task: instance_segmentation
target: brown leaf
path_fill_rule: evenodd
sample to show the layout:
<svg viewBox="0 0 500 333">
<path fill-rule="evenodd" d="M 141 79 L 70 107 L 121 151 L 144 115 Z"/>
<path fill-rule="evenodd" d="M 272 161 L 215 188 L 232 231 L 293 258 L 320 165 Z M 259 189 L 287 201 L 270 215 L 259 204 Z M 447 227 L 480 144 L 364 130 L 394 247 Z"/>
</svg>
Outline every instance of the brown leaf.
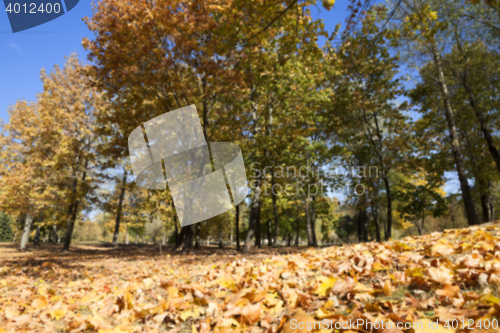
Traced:
<svg viewBox="0 0 500 333">
<path fill-rule="evenodd" d="M 454 286 L 449 284 L 445 284 L 443 288 L 435 291 L 438 296 L 447 297 L 457 297 L 460 293 L 460 289 L 458 286 Z"/>
<path fill-rule="evenodd" d="M 304 333 L 311 332 L 314 328 L 314 323 L 316 322 L 313 317 L 305 312 L 301 309 L 299 309 L 291 315 L 284 323 L 280 330 L 277 332 L 286 333 Z"/>
<path fill-rule="evenodd" d="M 440 268 L 430 267 L 428 270 L 429 275 L 432 280 L 439 283 L 443 285 L 447 284 L 451 284 L 453 276 L 452 271 L 443 266 L 439 267 Z"/>
<path fill-rule="evenodd" d="M 240 312 L 242 319 L 245 324 L 251 325 L 256 323 L 259 321 L 261 314 L 261 306 L 260 302 L 255 304 L 249 304 L 242 308 Z"/>
</svg>

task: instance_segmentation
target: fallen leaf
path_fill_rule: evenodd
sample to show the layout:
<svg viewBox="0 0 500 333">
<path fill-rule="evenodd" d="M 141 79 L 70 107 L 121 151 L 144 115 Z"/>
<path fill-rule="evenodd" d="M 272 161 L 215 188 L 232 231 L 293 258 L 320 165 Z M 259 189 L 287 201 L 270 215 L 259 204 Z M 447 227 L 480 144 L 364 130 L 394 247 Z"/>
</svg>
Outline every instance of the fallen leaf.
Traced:
<svg viewBox="0 0 500 333">
<path fill-rule="evenodd" d="M 447 268 L 443 266 L 439 267 L 440 268 L 430 267 L 428 270 L 429 275 L 432 280 L 439 283 L 443 285 L 447 284 L 451 284 L 453 276 L 452 271 Z"/>
</svg>

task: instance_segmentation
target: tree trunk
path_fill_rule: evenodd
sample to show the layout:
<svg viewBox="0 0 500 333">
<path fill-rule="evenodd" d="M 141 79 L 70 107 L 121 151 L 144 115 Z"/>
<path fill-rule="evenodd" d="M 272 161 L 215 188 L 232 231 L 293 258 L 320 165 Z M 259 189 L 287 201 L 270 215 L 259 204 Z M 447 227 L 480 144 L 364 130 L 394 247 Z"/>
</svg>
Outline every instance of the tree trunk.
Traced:
<svg viewBox="0 0 500 333">
<path fill-rule="evenodd" d="M 182 251 L 185 252 L 189 251 L 193 249 L 194 233 L 194 225 L 190 225 L 185 227 L 184 228 L 183 226 L 182 231 L 184 231 L 182 246 Z"/>
<path fill-rule="evenodd" d="M 177 241 L 176 248 L 177 249 L 181 250 L 185 235 L 187 231 L 187 228 L 183 228 L 181 227 L 178 237 Z"/>
<path fill-rule="evenodd" d="M 416 221 L 415 224 L 417 228 L 417 230 L 419 234 L 419 235 L 423 235 L 422 226 L 421 219 L 420 219 Z"/>
<path fill-rule="evenodd" d="M 313 245 L 314 247 L 318 247 L 318 243 L 317 239 L 315 221 L 315 196 L 312 196 L 311 207 L 310 206 L 311 216 L 311 222 L 313 241 Z"/>
<path fill-rule="evenodd" d="M 450 218 L 452 225 L 452 227 L 455 229 L 456 228 L 455 223 L 455 216 L 454 214 L 450 214 Z"/>
<path fill-rule="evenodd" d="M 218 246 L 219 248 L 223 248 L 222 237 L 222 231 L 219 231 L 219 236 L 218 234 L 219 241 Z"/>
<path fill-rule="evenodd" d="M 273 246 L 277 246 L 278 237 L 279 231 L 279 221 L 277 209 L 277 205 L 276 201 L 277 201 L 276 195 L 274 192 L 275 178 L 274 171 L 273 169 L 272 180 L 271 194 L 272 196 L 273 214 L 274 220 L 274 237 Z"/>
<path fill-rule="evenodd" d="M 296 231 L 295 246 L 298 246 L 299 244 L 299 231 L 300 223 L 299 225 L 300 220 L 298 217 L 296 220 Z"/>
<path fill-rule="evenodd" d="M 260 199 L 259 201 L 259 207 L 258 207 L 256 220 L 255 227 L 255 246 L 259 248 L 261 248 L 262 242 L 261 224 L 260 217 Z"/>
<path fill-rule="evenodd" d="M 380 223 L 378 212 L 375 204 L 372 198 L 371 203 L 372 209 L 372 213 L 376 230 L 376 238 L 377 242 L 381 242 Z"/>
<path fill-rule="evenodd" d="M 489 222 L 493 220 L 491 215 L 491 199 L 489 193 L 482 193 L 480 197 L 483 216 L 483 223 Z"/>
<path fill-rule="evenodd" d="M 374 113 L 374 118 L 376 133 L 378 140 L 378 146 L 375 141 L 376 140 L 371 139 L 371 130 L 369 130 L 370 140 L 374 149 L 377 154 L 384 184 L 386 190 L 387 208 L 387 219 L 385 227 L 385 235 L 386 241 L 390 239 L 392 235 L 392 201 L 390 185 L 388 180 L 389 174 L 388 176 L 389 169 L 384 161 L 384 157 L 382 152 L 383 142 L 382 134 L 380 128 L 377 115 L 378 114 Z M 368 122 L 365 111 L 363 108 L 363 114 L 366 122 Z"/>
<path fill-rule="evenodd" d="M 233 240 L 233 227 L 231 224 L 230 230 L 229 241 L 229 245 L 232 246 Z"/>
<path fill-rule="evenodd" d="M 480 126 L 481 131 L 487 144 L 488 150 L 496 165 L 498 171 L 500 172 L 500 153 L 494 144 L 494 140 L 492 136 L 486 120 L 483 113 L 480 109 L 478 104 L 474 93 L 468 83 L 468 75 L 467 70 L 460 80 L 465 91 L 468 97 L 469 103 L 475 114 Z M 463 51 L 460 44 L 458 44 L 461 52 L 463 53 Z"/>
<path fill-rule="evenodd" d="M 35 235 L 33 244 L 36 246 L 38 246 L 40 243 L 40 224 L 39 226 L 40 221 L 38 221 Z"/>
<path fill-rule="evenodd" d="M 364 209 L 363 212 L 363 223 L 362 227 L 363 233 L 363 240 L 364 242 L 368 242 L 368 217 L 366 209 Z"/>
<path fill-rule="evenodd" d="M 124 171 L 124 173 L 122 181 L 122 187 L 121 187 L 119 199 L 117 213 L 115 223 L 115 227 L 113 237 L 113 244 L 117 246 L 121 218 L 122 212 L 122 207 L 126 189 L 127 171 Z"/>
<path fill-rule="evenodd" d="M 178 228 L 177 217 L 176 213 L 174 209 L 174 203 L 172 199 L 171 205 L 172 209 L 175 234 L 175 249 L 179 248 L 181 245 L 183 240 L 182 238 L 183 234 L 183 230 L 181 228 L 181 232 L 179 235 Z"/>
<path fill-rule="evenodd" d="M 200 247 L 200 241 L 201 227 L 201 223 L 197 223 L 194 229 L 195 235 L 195 249 L 199 249 Z"/>
<path fill-rule="evenodd" d="M 307 241 L 307 245 L 310 246 L 314 246 L 312 232 L 313 234 L 310 218 L 309 204 L 309 200 L 306 196 L 305 203 L 305 209 L 306 221 Z"/>
<path fill-rule="evenodd" d="M 447 86 L 445 81 L 442 61 L 435 41 L 433 41 L 431 48 L 437 73 L 438 81 L 440 86 L 449 133 L 452 151 L 456 166 L 461 188 L 462 196 L 469 226 L 470 225 L 476 225 L 479 223 L 473 203 L 469 184 L 465 169 L 455 121 L 454 113 L 452 108 Z"/>
<path fill-rule="evenodd" d="M 385 229 L 385 239 L 388 240 L 392 237 L 392 199 L 390 185 L 388 178 L 384 170 L 383 173 L 383 180 L 386 191 L 387 211 L 387 221 Z"/>
<path fill-rule="evenodd" d="M 260 221 L 258 221 L 258 216 L 260 213 L 260 204 L 261 186 L 261 182 L 262 174 L 258 180 L 255 188 L 255 192 L 251 207 L 249 223 L 249 228 L 246 237 L 244 247 L 244 252 L 249 252 L 251 245 L 251 241 L 257 228 L 256 226 L 257 222 L 260 224 Z"/>
<path fill-rule="evenodd" d="M 24 251 L 28 249 L 29 236 L 33 222 L 33 219 L 29 213 L 25 215 L 25 219 L 24 230 L 21 239 L 20 250 Z"/>
<path fill-rule="evenodd" d="M 495 221 L 496 220 L 496 216 L 495 211 L 493 200 L 490 200 L 490 217 L 491 221 Z"/>
<path fill-rule="evenodd" d="M 236 232 L 235 230 L 236 236 L 236 247 L 238 251 L 240 250 L 240 246 L 239 231 L 239 205 L 236 205 L 235 219 L 236 219 L 235 223 L 236 227 Z"/>
<path fill-rule="evenodd" d="M 366 223 L 367 217 L 366 210 L 363 208 L 359 211 L 358 216 L 358 241 L 361 242 L 366 242 L 368 241 L 367 236 L 367 227 Z"/>
<path fill-rule="evenodd" d="M 368 232 L 368 217 L 366 209 L 364 209 L 363 214 L 363 238 L 364 242 L 368 242 L 369 241 Z"/>
<path fill-rule="evenodd" d="M 274 238 L 273 245 L 276 246 L 277 246 L 278 237 L 279 233 L 279 219 L 277 210 L 276 197 L 273 192 L 272 201 L 273 199 L 273 208 L 274 226 Z"/>
<path fill-rule="evenodd" d="M 177 223 L 174 220 L 174 246 L 176 249 L 179 245 L 178 239 L 179 239 Z"/>
<path fill-rule="evenodd" d="M 272 246 L 273 244 L 273 240 L 271 234 L 270 220 L 268 219 L 266 220 L 267 234 L 268 246 Z"/>
<path fill-rule="evenodd" d="M 70 241 L 65 241 L 69 234 L 71 238 L 72 232 L 72 224 L 71 226 L 72 218 L 72 214 L 74 210 L 74 206 L 76 206 L 72 204 L 71 206 L 70 204 L 69 215 L 69 216 L 66 223 L 65 234 L 64 244 L 63 247 L 63 251 L 69 251 L 65 248 L 67 247 L 69 250 Z M 68 243 L 68 245 L 65 244 Z"/>
<path fill-rule="evenodd" d="M 77 200 L 73 208 L 72 214 L 66 225 L 65 237 L 64 239 L 63 252 L 65 251 L 69 251 L 70 243 L 71 245 L 71 240 L 77 213 L 79 206 L 79 200 Z"/>
<path fill-rule="evenodd" d="M 205 93 L 207 85 L 207 80 L 206 76 L 202 76 L 201 81 L 201 89 L 203 96 L 202 106 L 203 125 L 202 123 L 204 137 L 207 142 L 209 142 L 208 129 L 208 124 L 209 102 Z M 200 244 L 201 224 L 197 222 L 196 226 L 191 225 L 187 235 L 189 237 L 185 237 L 184 250 L 190 250 L 192 247 L 192 239 L 194 236 L 195 245 L 195 249 L 200 249 Z M 213 164 L 209 154 L 209 162 L 211 170 L 214 171 Z"/>
<path fill-rule="evenodd" d="M 52 227 L 52 237 L 53 237 L 52 241 L 53 243 L 57 243 L 58 242 L 57 227 L 55 224 Z"/>
<path fill-rule="evenodd" d="M 64 238 L 63 252 L 69 251 L 69 249 L 71 242 L 72 234 L 79 206 L 80 201 L 78 198 L 74 204 L 70 205 L 68 213 L 72 214 L 66 224 L 65 239 Z M 76 177 L 73 184 L 72 194 L 76 196 L 77 186 L 78 186 Z M 86 177 L 86 170 L 88 166 L 88 160 L 85 164 L 84 170 L 81 181 L 83 182 Z"/>
<path fill-rule="evenodd" d="M 420 221 L 420 227 L 418 229 L 420 235 L 423 235 L 424 233 L 425 216 L 425 209 L 422 213 L 422 217 Z"/>
<path fill-rule="evenodd" d="M 291 240 L 292 236 L 291 233 L 288 233 L 287 238 L 287 246 L 290 247 L 291 245 Z"/>
</svg>

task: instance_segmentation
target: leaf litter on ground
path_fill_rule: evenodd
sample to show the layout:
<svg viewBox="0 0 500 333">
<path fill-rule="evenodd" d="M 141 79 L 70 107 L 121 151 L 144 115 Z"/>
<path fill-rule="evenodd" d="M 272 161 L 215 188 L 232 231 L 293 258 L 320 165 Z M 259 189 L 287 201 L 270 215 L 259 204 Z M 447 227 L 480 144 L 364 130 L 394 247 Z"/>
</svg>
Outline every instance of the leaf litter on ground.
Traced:
<svg viewBox="0 0 500 333">
<path fill-rule="evenodd" d="M 494 323 L 500 321 L 500 226 L 495 224 L 457 229 L 394 241 L 294 250 L 289 255 L 278 249 L 256 250 L 249 254 L 238 253 L 230 249 L 212 254 L 195 253 L 179 255 L 172 251 L 152 256 L 126 256 L 98 255 L 79 258 L 77 251 L 69 257 L 58 257 L 57 252 L 39 259 L 34 251 L 30 258 L 18 257 L 13 260 L 5 260 L 0 268 L 0 332 L 187 332 L 191 333 L 280 332 L 362 332 L 393 333 L 500 332 Z M 434 327 L 429 327 L 429 321 L 440 323 Z M 347 325 L 359 321 L 362 325 Z"/>
</svg>

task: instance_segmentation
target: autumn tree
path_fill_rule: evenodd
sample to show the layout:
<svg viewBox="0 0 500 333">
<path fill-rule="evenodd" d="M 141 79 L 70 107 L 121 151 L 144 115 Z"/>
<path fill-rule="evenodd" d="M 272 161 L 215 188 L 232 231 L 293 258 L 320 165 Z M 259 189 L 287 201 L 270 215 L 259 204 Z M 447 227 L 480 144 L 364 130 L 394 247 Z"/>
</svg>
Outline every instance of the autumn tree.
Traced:
<svg viewBox="0 0 500 333">
<path fill-rule="evenodd" d="M 447 129 L 457 173 L 462 193 L 462 197 L 468 221 L 471 226 L 479 223 L 473 203 L 471 191 L 466 170 L 462 148 L 457 128 L 456 117 L 445 76 L 445 66 L 443 60 L 444 49 L 447 44 L 447 28 L 448 22 L 441 16 L 437 14 L 440 7 L 439 1 L 411 1 L 401 0 L 398 4 L 395 14 L 391 16 L 391 30 L 388 36 L 391 38 L 393 45 L 398 47 L 402 52 L 404 58 L 414 64 L 421 64 L 430 61 L 433 65 L 435 83 L 440 93 L 443 113 L 446 119 Z M 387 13 L 381 9 L 380 13 Z M 392 2 L 394 7 L 397 2 Z"/>
<path fill-rule="evenodd" d="M 64 134 L 59 136 L 61 151 L 60 163 L 64 163 L 66 171 L 65 193 L 68 206 L 63 250 L 68 251 L 70 246 L 73 228 L 78 215 L 87 197 L 95 187 L 97 179 L 92 179 L 93 171 L 98 163 L 96 155 L 95 145 L 100 138 L 94 134 L 95 119 L 107 108 L 107 103 L 103 96 L 90 86 L 84 71 L 84 66 L 80 64 L 76 56 L 70 56 L 62 70 L 58 66 L 44 81 L 44 91 L 38 98 L 43 110 L 57 110 L 61 113 L 54 117 L 60 125 L 59 131 Z"/>
<path fill-rule="evenodd" d="M 241 64 L 247 74 L 245 80 L 247 95 L 243 103 L 243 114 L 247 114 L 246 132 L 250 133 L 247 146 L 250 153 L 247 159 L 251 163 L 259 163 L 263 171 L 251 182 L 252 190 L 252 200 L 250 206 L 250 224 L 245 243 L 245 250 L 248 251 L 253 237 L 255 234 L 255 245 L 260 247 L 261 239 L 260 228 L 263 186 L 283 188 L 282 177 L 277 177 L 278 168 L 284 165 L 305 166 L 313 157 L 315 146 L 314 137 L 315 127 L 314 118 L 321 107 L 319 101 L 326 96 L 321 86 L 324 71 L 323 54 L 317 43 L 317 36 L 324 35 L 323 24 L 318 21 L 312 21 L 309 10 L 304 10 L 298 20 L 298 27 L 293 16 L 285 19 L 268 31 L 278 35 L 274 39 L 263 40 L 261 48 L 243 50 L 244 55 Z M 272 200 L 272 220 L 274 224 L 274 237 L 269 237 L 271 242 L 279 232 L 279 218 L 276 212 L 280 194 L 273 190 L 267 191 Z M 312 236 L 310 232 L 309 243 L 313 244 Z"/>
<path fill-rule="evenodd" d="M 477 198 L 483 213 L 483 221 L 487 222 L 492 219 L 491 191 L 492 183 L 498 179 L 498 174 L 493 156 L 488 149 L 488 144 L 481 123 L 477 120 L 477 116 L 470 102 L 469 95 L 461 81 L 457 79 L 457 72 L 462 66 L 463 59 L 460 50 L 454 47 L 451 53 L 444 55 L 445 71 L 445 79 L 449 89 L 449 94 L 456 112 L 456 120 L 458 137 L 462 146 L 465 166 L 468 173 L 475 180 L 473 197 L 478 194 Z M 434 151 L 441 151 L 441 159 L 446 159 L 450 148 L 445 139 L 445 120 L 441 112 L 441 97 L 435 86 L 433 75 L 433 63 L 428 63 L 420 69 L 421 82 L 412 90 L 411 97 L 418 103 L 423 116 L 418 122 L 420 136 L 424 131 L 428 133 L 432 132 L 439 145 L 435 145 Z M 488 111 L 483 114 L 483 125 L 486 124 L 488 128 L 497 128 L 496 115 L 496 96 L 491 94 L 496 89 L 491 87 L 496 77 L 492 67 L 487 72 L 477 71 L 478 78 L 468 79 L 470 83 L 481 86 L 481 92 L 476 96 L 481 97 L 482 105 L 488 105 Z M 478 44 L 474 48 L 478 53 L 478 58 L 485 62 L 485 57 L 480 49 Z M 467 67 L 471 68 L 477 63 L 474 56 L 470 54 L 470 61 Z M 441 172 L 448 168 L 444 164 Z M 494 53 L 490 56 L 494 59 Z"/>
<path fill-rule="evenodd" d="M 97 34 L 95 40 L 86 40 L 84 46 L 91 51 L 90 58 L 95 63 L 90 73 L 97 87 L 105 91 L 115 102 L 114 111 L 107 116 L 107 121 L 120 129 L 119 133 L 129 133 L 140 124 L 160 114 L 191 104 L 197 104 L 206 140 L 217 141 L 210 130 L 209 114 L 212 114 L 216 95 L 221 93 L 221 89 L 229 89 L 228 85 L 222 83 L 235 81 L 231 68 L 232 58 L 228 56 L 218 37 L 225 35 L 222 26 L 227 27 L 235 17 L 223 15 L 230 12 L 231 5 L 215 1 L 207 1 L 197 4 L 182 0 L 167 6 L 162 3 L 149 3 L 137 1 L 132 6 L 127 1 L 100 2 L 94 9 L 94 16 L 87 21 L 89 28 Z M 196 227 L 190 226 L 183 232 L 185 249 L 192 248 Z M 126 142 L 121 142 L 121 150 L 126 151 Z M 206 15 L 214 10 L 221 15 Z M 119 59 L 115 58 L 118 53 Z"/>
<path fill-rule="evenodd" d="M 430 182 L 426 178 L 424 173 L 424 175 L 416 173 L 399 186 L 398 189 L 397 196 L 401 203 L 400 211 L 405 219 L 408 219 L 414 223 L 420 235 L 424 235 L 426 217 L 431 215 L 435 217 L 439 217 L 445 213 L 447 209 L 444 190 L 442 188 L 443 184 Z"/>
<path fill-rule="evenodd" d="M 0 205 L 5 211 L 18 214 L 24 218 L 24 231 L 21 241 L 21 249 L 25 249 L 28 241 L 30 229 L 35 218 L 39 224 L 49 216 L 62 225 L 66 221 L 65 251 L 69 248 L 73 226 L 86 195 L 91 189 L 87 174 L 95 160 L 91 145 L 95 139 L 92 132 L 93 117 L 104 107 L 105 103 L 97 92 L 87 86 L 85 77 L 82 72 L 83 67 L 75 56 L 70 56 L 63 67 L 55 66 L 53 71 L 47 74 L 42 70 L 43 91 L 37 95 L 37 103 L 19 101 L 10 109 L 10 122 L 2 126 L 2 160 L 1 181 L 5 183 L 2 187 L 2 201 Z"/>
<path fill-rule="evenodd" d="M 362 26 L 352 37 L 346 38 L 336 57 L 332 57 L 333 64 L 330 79 L 335 88 L 331 103 L 328 107 L 330 114 L 328 131 L 330 131 L 334 143 L 340 147 L 339 153 L 355 155 L 357 163 L 365 163 L 363 167 L 375 165 L 383 181 L 386 199 L 387 219 L 385 234 L 386 240 L 391 237 L 393 213 L 393 197 L 390 176 L 397 168 L 408 161 L 412 147 L 409 132 L 409 119 L 404 113 L 407 104 L 395 101 L 404 94 L 400 80 L 396 76 L 398 72 L 397 59 L 390 55 L 384 34 L 377 28 L 377 17 L 372 10 L 366 16 Z M 367 201 L 361 209 L 363 213 L 371 204 Z M 376 197 L 372 194 L 372 200 Z"/>
<path fill-rule="evenodd" d="M 9 109 L 10 120 L 9 124 L 2 124 L 2 129 L 0 157 L 0 177 L 1 187 L 0 206 L 2 211 L 20 216 L 24 226 L 20 247 L 22 251 L 27 249 L 30 231 L 34 219 L 44 207 L 50 205 L 51 197 L 57 194 L 57 188 L 49 182 L 52 174 L 50 170 L 54 161 L 46 158 L 45 153 L 51 150 L 49 139 L 53 138 L 54 133 L 50 131 L 48 123 L 44 127 L 40 126 L 40 120 L 50 121 L 38 115 L 39 105 L 35 103 L 29 103 L 25 101 L 19 101 Z M 43 143 L 43 139 L 48 140 Z"/>
<path fill-rule="evenodd" d="M 266 72 L 272 73 L 276 68 L 268 67 L 266 51 L 273 47 L 281 53 L 274 52 L 274 63 L 286 63 L 287 54 L 297 51 L 299 42 L 314 47 L 317 34 L 312 31 L 317 24 L 312 22 L 306 7 L 312 3 L 305 1 L 293 1 L 284 3 L 203 1 L 198 3 L 186 1 L 177 1 L 166 6 L 161 2 L 157 3 L 112 1 L 97 4 L 92 18 L 87 20 L 88 27 L 97 35 L 93 41 L 87 40 L 83 43 L 89 51 L 93 66 L 89 73 L 97 87 L 107 93 L 115 102 L 115 108 L 108 120 L 123 133 L 128 133 L 139 124 L 157 115 L 194 103 L 199 111 L 206 140 L 215 142 L 226 136 L 238 137 L 244 131 L 255 137 L 256 132 L 237 124 L 254 118 L 251 127 L 264 129 L 261 122 L 270 120 L 269 107 L 272 99 L 278 100 L 279 96 L 269 96 L 266 101 L 257 100 L 266 95 L 269 86 L 259 86 L 257 80 Z M 181 232 L 185 249 L 191 249 L 199 227 L 190 226 Z M 254 200 L 256 209 L 251 210 L 251 237 L 258 214 L 258 200 Z M 236 119 L 236 124 L 214 130 L 215 124 L 227 123 L 226 119 Z M 324 6 L 331 7 L 332 1 L 325 1 Z M 305 27 L 311 27 L 307 33 L 303 33 Z M 266 81 L 272 85 L 272 76 Z M 265 109 L 265 118 L 260 114 Z"/>
</svg>

